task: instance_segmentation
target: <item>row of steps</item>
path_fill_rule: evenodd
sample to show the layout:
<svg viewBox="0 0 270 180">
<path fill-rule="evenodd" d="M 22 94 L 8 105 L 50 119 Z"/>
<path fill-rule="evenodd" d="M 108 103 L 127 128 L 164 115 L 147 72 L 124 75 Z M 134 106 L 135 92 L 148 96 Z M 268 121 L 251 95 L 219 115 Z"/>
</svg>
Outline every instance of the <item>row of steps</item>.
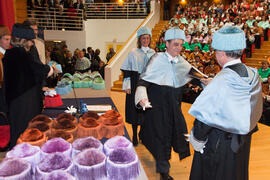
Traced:
<svg viewBox="0 0 270 180">
<path fill-rule="evenodd" d="M 261 49 L 254 49 L 254 53 L 253 51 L 252 56 L 251 58 L 247 58 L 245 62 L 246 65 L 257 68 L 258 70 L 261 66 L 261 62 L 263 61 L 266 61 L 270 56 L 270 40 L 268 41 L 264 41 L 261 46 Z"/>
<path fill-rule="evenodd" d="M 168 23 L 170 21 L 160 21 L 159 23 L 155 25 L 155 26 L 152 30 L 151 46 L 151 48 L 155 48 L 156 44 L 159 40 L 160 36 L 162 32 L 165 28 L 165 27 Z M 113 91 L 117 91 L 122 92 L 122 86 L 123 76 L 123 72 L 120 76 L 119 74 L 119 80 L 118 80 L 113 83 L 113 87 L 110 89 Z"/>
<path fill-rule="evenodd" d="M 122 72 L 120 76 L 119 74 L 119 80 L 115 81 L 114 80 L 113 87 L 112 86 L 111 90 L 114 91 L 122 92 L 122 86 L 123 78 L 123 74 Z"/>
<path fill-rule="evenodd" d="M 160 21 L 159 23 L 155 25 L 155 26 L 152 30 L 151 46 L 153 48 L 157 47 L 156 46 L 157 41 L 158 42 L 162 32 L 165 28 L 166 25 L 168 25 L 169 21 Z"/>
</svg>

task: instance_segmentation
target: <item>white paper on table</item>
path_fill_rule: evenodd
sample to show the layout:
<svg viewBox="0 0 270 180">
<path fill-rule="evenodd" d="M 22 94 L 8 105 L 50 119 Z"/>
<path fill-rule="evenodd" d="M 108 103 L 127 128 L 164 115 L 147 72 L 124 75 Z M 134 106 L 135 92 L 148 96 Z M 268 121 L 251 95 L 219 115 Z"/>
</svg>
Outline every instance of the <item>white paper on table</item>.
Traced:
<svg viewBox="0 0 270 180">
<path fill-rule="evenodd" d="M 89 111 L 104 112 L 110 110 L 112 110 L 112 106 L 110 105 L 87 105 L 88 112 Z"/>
</svg>

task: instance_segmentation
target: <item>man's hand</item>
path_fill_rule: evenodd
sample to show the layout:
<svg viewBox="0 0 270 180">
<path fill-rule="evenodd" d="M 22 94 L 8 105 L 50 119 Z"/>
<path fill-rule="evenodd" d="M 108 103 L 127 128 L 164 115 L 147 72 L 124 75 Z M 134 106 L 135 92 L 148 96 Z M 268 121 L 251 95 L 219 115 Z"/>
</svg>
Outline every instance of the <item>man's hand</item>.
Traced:
<svg viewBox="0 0 270 180">
<path fill-rule="evenodd" d="M 152 108 L 151 103 L 147 100 L 149 99 L 142 99 L 139 103 L 140 105 L 143 109 L 144 110 L 148 108 Z"/>
<path fill-rule="evenodd" d="M 211 82 L 212 78 L 203 78 L 199 80 L 205 85 L 207 85 Z"/>
</svg>

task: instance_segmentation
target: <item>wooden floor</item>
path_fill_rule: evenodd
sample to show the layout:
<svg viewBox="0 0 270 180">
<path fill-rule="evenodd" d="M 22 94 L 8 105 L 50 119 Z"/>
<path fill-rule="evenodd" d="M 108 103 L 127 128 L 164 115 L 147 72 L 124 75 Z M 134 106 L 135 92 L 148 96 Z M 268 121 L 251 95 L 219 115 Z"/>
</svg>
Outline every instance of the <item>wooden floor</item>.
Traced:
<svg viewBox="0 0 270 180">
<path fill-rule="evenodd" d="M 252 137 L 251 153 L 250 162 L 249 174 L 250 180 L 270 180 L 270 127 L 266 126 L 262 124 L 259 124 L 259 131 L 255 133 Z M 188 180 L 189 178 L 190 169 L 192 161 L 193 155 L 193 150 L 191 147 L 192 155 L 191 156 L 181 161 L 180 162 L 177 154 L 173 152 L 172 157 L 170 161 L 171 165 L 170 173 L 172 177 L 176 180 Z M 153 158 L 146 148 L 140 143 L 136 150 L 145 171 L 149 179 L 150 180 L 159 180 L 159 175 L 155 171 L 155 163 Z M 125 117 L 125 94 L 121 92 L 115 92 L 111 91 L 110 95 L 116 106 L 121 114 Z M 189 104 L 183 103 L 182 108 L 183 113 L 186 120 L 189 132 L 192 127 L 193 122 L 195 118 L 187 113 L 191 105 Z M 132 130 L 130 125 L 126 124 L 127 129 L 129 134 L 132 135 Z"/>
</svg>

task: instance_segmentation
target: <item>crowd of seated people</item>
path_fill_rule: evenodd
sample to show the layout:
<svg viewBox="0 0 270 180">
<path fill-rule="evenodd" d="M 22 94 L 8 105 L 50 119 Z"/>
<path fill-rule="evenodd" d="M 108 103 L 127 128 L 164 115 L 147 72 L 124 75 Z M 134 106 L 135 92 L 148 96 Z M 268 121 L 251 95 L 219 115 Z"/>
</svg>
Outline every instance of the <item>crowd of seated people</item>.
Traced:
<svg viewBox="0 0 270 180">
<path fill-rule="evenodd" d="M 71 0 L 27 0 L 27 4 L 30 9 L 36 9 L 41 7 L 46 8 L 59 8 L 61 9 L 66 8 L 83 9 L 84 9 L 84 4 L 82 0 L 75 0 L 77 1 Z"/>
<path fill-rule="evenodd" d="M 211 46 L 212 36 L 214 32 L 223 26 L 230 25 L 236 26 L 243 30 L 246 34 L 247 47 L 245 50 L 241 59 L 244 63 L 246 57 L 251 57 L 253 48 L 260 49 L 263 41 L 268 41 L 268 37 L 270 25 L 269 21 L 270 15 L 270 4 L 268 0 L 255 0 L 254 2 L 250 3 L 246 1 L 241 1 L 237 0 L 228 5 L 221 4 L 223 3 L 208 5 L 208 2 L 191 4 L 183 7 L 179 4 L 176 8 L 175 14 L 171 19 L 168 26 L 166 26 L 157 43 L 155 49 L 157 52 L 166 50 L 164 39 L 164 32 L 171 27 L 176 26 L 185 31 L 186 36 L 186 40 L 183 45 L 183 49 L 181 55 L 186 59 L 194 66 L 210 77 L 214 77 L 220 70 L 219 66 L 216 62 L 215 52 Z M 187 92 L 186 95 L 188 95 L 187 101 L 193 102 L 201 90 L 201 87 L 194 87 L 188 84 Z"/>
<path fill-rule="evenodd" d="M 54 61 L 62 65 L 63 73 L 68 73 L 73 74 L 76 72 L 80 72 L 82 73 L 92 71 L 90 72 L 97 71 L 102 75 L 103 79 L 104 77 L 104 68 L 106 65 L 106 63 L 102 61 L 100 57 L 99 58 L 100 51 L 99 49 L 93 50 L 91 46 L 86 49 L 88 50 L 84 49 L 81 50 L 77 48 L 73 53 L 69 50 L 68 49 L 66 45 L 61 46 L 63 47 L 57 47 L 57 46 L 53 48 L 49 47 L 47 47 L 46 52 L 46 63 L 49 63 L 50 61 Z"/>
<path fill-rule="evenodd" d="M 65 26 L 67 30 L 71 30 L 75 29 L 82 28 L 82 19 L 79 18 L 81 17 L 84 19 L 86 19 L 85 11 L 85 7 L 82 1 L 83 0 L 77 0 L 76 2 L 73 0 L 27 0 L 28 12 L 28 18 L 35 18 L 39 25 L 47 29 L 54 29 L 57 27 L 51 27 L 53 24 L 57 26 L 61 31 Z M 36 11 L 31 11 L 34 10 Z"/>
<path fill-rule="evenodd" d="M 76 16 L 79 16 L 80 12 L 77 10 L 82 10 L 82 14 L 85 21 L 87 16 L 91 17 L 92 16 L 98 16 L 96 17 L 103 16 L 112 16 L 117 15 L 117 17 L 122 15 L 126 16 L 128 14 L 132 16 L 135 13 L 141 12 L 145 12 L 145 15 L 150 12 L 150 1 L 138 0 L 124 1 L 128 3 L 119 3 L 116 1 L 103 1 L 104 2 L 111 2 L 110 4 L 102 3 L 99 0 L 98 3 L 94 3 L 94 0 L 86 0 L 85 3 L 81 0 L 27 0 L 27 5 L 29 10 L 38 10 L 30 13 L 32 17 L 38 18 L 45 19 L 49 17 L 54 18 L 55 14 L 63 17 L 57 17 L 57 19 L 64 19 L 65 16 L 65 21 L 72 24 Z M 88 15 L 85 12 L 88 11 Z M 59 23 L 63 22 L 59 20 Z"/>
</svg>

